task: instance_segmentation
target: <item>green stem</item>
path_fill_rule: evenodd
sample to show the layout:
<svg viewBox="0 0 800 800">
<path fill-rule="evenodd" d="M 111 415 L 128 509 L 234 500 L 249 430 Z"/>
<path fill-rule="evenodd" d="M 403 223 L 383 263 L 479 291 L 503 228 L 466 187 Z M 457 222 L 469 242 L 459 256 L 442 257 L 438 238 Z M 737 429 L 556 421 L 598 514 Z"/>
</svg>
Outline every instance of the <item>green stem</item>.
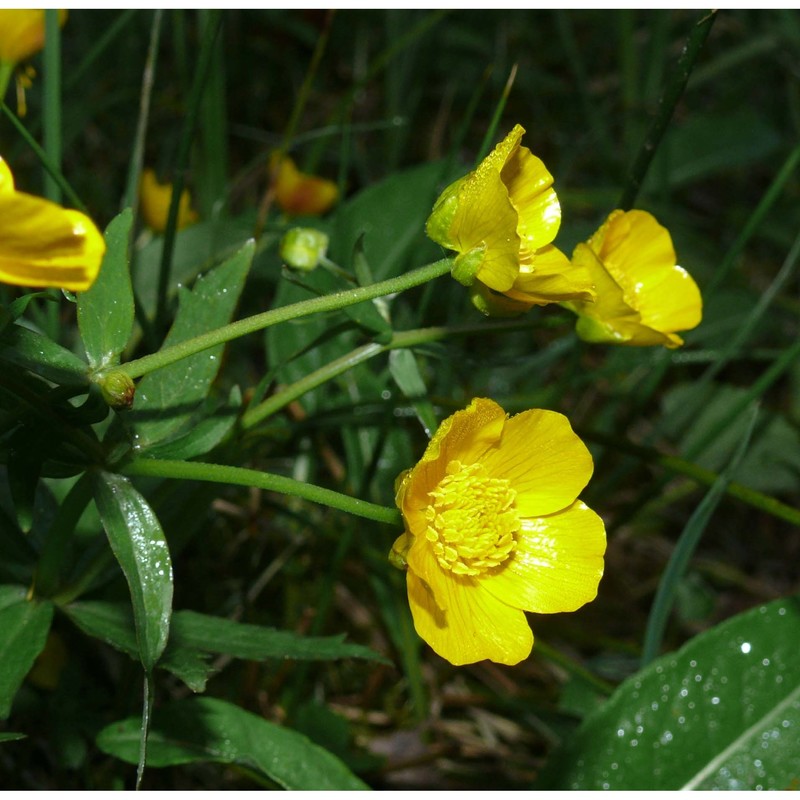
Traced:
<svg viewBox="0 0 800 800">
<path fill-rule="evenodd" d="M 58 166 L 53 163 L 45 152 L 10 108 L 0 98 L 0 107 L 17 131 L 34 153 L 43 167 L 54 181 L 59 185 L 60 189 L 67 198 L 72 207 L 87 214 L 87 209 L 75 192 L 65 179 Z"/>
<path fill-rule="evenodd" d="M 125 475 L 155 477 L 205 481 L 263 489 L 301 498 L 371 520 L 397 526 L 403 523 L 398 509 L 379 505 L 348 496 L 338 492 L 282 476 L 251 469 L 198 462 L 141 458 L 127 463 L 122 471 Z"/>
<path fill-rule="evenodd" d="M 452 264 L 451 259 L 443 259 L 403 275 L 367 286 L 342 291 L 334 294 L 313 298 L 252 316 L 165 348 L 158 352 L 129 362 L 113 369 L 124 373 L 131 378 L 136 378 L 218 345 L 282 322 L 318 313 L 337 310 L 380 297 L 405 291 L 449 272 Z M 113 370 L 103 370 L 94 377 L 98 380 Z"/>
<path fill-rule="evenodd" d="M 164 237 L 158 284 L 156 319 L 156 330 L 165 328 L 167 317 L 167 291 L 169 283 L 177 224 L 180 199 L 184 188 L 185 176 L 201 105 L 201 100 L 214 53 L 216 37 L 221 27 L 222 13 L 219 9 L 210 12 L 203 30 L 203 36 L 194 79 L 188 104 L 188 109 L 181 135 L 175 169 L 170 206 Z"/>
<path fill-rule="evenodd" d="M 373 342 L 362 346 L 327 364 L 277 392 L 244 414 L 241 421 L 242 428 L 249 429 L 286 406 L 301 396 L 358 365 L 380 354 L 391 350 L 414 347 L 423 344 L 439 341 L 452 336 L 503 331 L 523 330 L 531 326 L 530 319 L 525 320 L 481 321 L 476 324 L 422 328 L 401 332 L 396 332 L 388 343 L 382 344 Z"/>
<path fill-rule="evenodd" d="M 15 65 L 14 63 L 0 60 L 0 102 L 4 99 Z"/>
<path fill-rule="evenodd" d="M 58 10 L 48 8 L 45 12 L 44 86 L 44 148 L 51 162 L 60 172 L 62 159 L 61 116 L 61 55 Z M 45 197 L 57 203 L 61 203 L 61 190 L 59 184 L 46 172 L 45 177 Z"/>
<path fill-rule="evenodd" d="M 720 476 L 716 472 L 702 467 L 688 460 L 674 456 L 664 455 L 651 448 L 634 444 L 619 437 L 581 429 L 577 431 L 582 439 L 602 445 L 608 449 L 636 457 L 648 463 L 655 464 L 672 473 L 684 476 L 701 485 L 712 486 Z M 800 510 L 777 499 L 736 482 L 728 482 L 726 489 L 726 494 L 775 517 L 800 527 Z"/>
<path fill-rule="evenodd" d="M 658 111 L 651 124 L 629 174 L 627 183 L 619 202 L 619 208 L 626 210 L 632 208 L 658 146 L 671 120 L 675 108 L 682 95 L 699 53 L 709 33 L 717 12 L 711 11 L 705 13 L 695 25 L 689 37 L 669 82 L 659 101 Z"/>
</svg>

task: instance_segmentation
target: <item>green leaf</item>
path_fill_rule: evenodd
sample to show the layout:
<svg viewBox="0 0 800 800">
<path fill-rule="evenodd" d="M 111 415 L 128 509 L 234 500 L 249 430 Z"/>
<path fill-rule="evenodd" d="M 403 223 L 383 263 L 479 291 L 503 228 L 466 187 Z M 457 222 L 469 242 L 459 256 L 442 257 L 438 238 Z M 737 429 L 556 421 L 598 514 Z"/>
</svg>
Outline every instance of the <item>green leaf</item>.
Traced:
<svg viewBox="0 0 800 800">
<path fill-rule="evenodd" d="M 0 734 L 0 742 L 13 741 L 20 740 L 26 738 L 26 734 L 20 733 L 4 732 Z"/>
<path fill-rule="evenodd" d="M 405 397 L 412 402 L 416 413 L 426 433 L 430 437 L 439 425 L 432 405 L 428 397 L 428 391 L 421 374 L 415 354 L 410 349 L 391 350 L 389 357 L 389 364 L 391 375 Z"/>
<path fill-rule="evenodd" d="M 434 258 L 442 250 L 425 238 L 424 227 L 444 178 L 442 162 L 434 162 L 391 175 L 384 180 L 365 189 L 339 208 L 335 215 L 331 243 L 332 259 L 348 269 L 356 253 L 363 253 L 374 277 L 378 281 L 401 273 L 404 268 L 423 263 Z M 363 251 L 358 242 L 363 235 Z"/>
<path fill-rule="evenodd" d="M 52 603 L 26 600 L 24 588 L 13 586 L 1 586 L 0 591 L 0 718 L 4 719 L 8 717 L 14 697 L 36 658 L 44 648 L 52 619 L 53 609 Z"/>
<path fill-rule="evenodd" d="M 201 697 L 171 703 L 155 713 L 148 743 L 147 766 L 160 767 L 201 762 L 236 764 L 260 772 L 286 789 L 305 790 L 355 790 L 368 788 L 333 755 L 309 741 L 305 736 L 271 723 L 222 700 Z M 141 719 L 130 718 L 107 727 L 97 736 L 97 745 L 104 752 L 133 764 L 138 762 Z"/>
<path fill-rule="evenodd" d="M 174 613 L 171 643 L 177 647 L 197 649 L 210 652 L 228 654 L 239 658 L 259 660 L 270 658 L 280 659 L 331 660 L 345 658 L 358 658 L 388 663 L 386 659 L 368 648 L 357 644 L 346 643 L 343 636 L 318 637 L 302 636 L 290 631 L 281 631 L 184 610 Z"/>
<path fill-rule="evenodd" d="M 228 434 L 234 426 L 241 404 L 241 392 L 238 387 L 233 387 L 229 395 L 228 402 L 215 409 L 212 413 L 204 416 L 184 434 L 149 448 L 146 455 L 153 458 L 187 460 L 207 453 L 219 444 Z"/>
<path fill-rule="evenodd" d="M 19 366 L 53 382 L 65 386 L 86 386 L 89 382 L 86 363 L 70 351 L 62 347 L 46 336 L 19 324 L 14 324 L 7 327 L 0 335 L 0 360 Z"/>
<path fill-rule="evenodd" d="M 697 789 L 789 789 L 795 784 L 800 756 L 800 662 L 797 658 L 797 643 L 800 639 L 800 597 L 773 602 L 743 613 L 694 638 L 678 652 L 661 657 L 623 683 L 601 709 L 589 717 L 561 754 L 553 759 L 543 782 L 547 788 L 568 789 L 656 790 Z"/>
<path fill-rule="evenodd" d="M 129 269 L 129 253 L 130 231 L 133 220 L 133 212 L 129 207 L 113 219 L 106 229 L 105 238 L 107 249 L 96 281 L 89 290 L 77 295 L 77 313 L 79 329 L 90 366 L 95 369 L 104 368 L 118 364 L 120 355 L 127 344 L 133 328 L 134 318 L 134 302 Z"/>
<path fill-rule="evenodd" d="M 141 449 L 174 435 L 188 424 L 197 407 L 206 397 L 219 370 L 224 345 L 220 345 L 189 357 L 145 376 L 138 384 L 133 408 L 127 418 L 134 428 L 137 447 Z M 175 321 L 164 343 L 165 348 L 226 324 L 231 321 L 254 254 L 254 242 L 250 241 L 237 253 L 227 261 L 197 280 L 192 290 L 181 290 L 179 307 Z"/>
<path fill-rule="evenodd" d="M 62 609 L 75 625 L 88 635 L 101 640 L 134 659 L 138 659 L 138 647 L 133 616 L 129 607 L 121 604 L 96 601 L 74 602 Z M 160 668 L 170 672 L 180 679 L 195 692 L 204 691 L 208 678 L 215 672 L 207 663 L 208 655 L 204 652 L 175 648 L 170 640 L 158 664 Z"/>
<path fill-rule="evenodd" d="M 162 654 L 168 640 L 173 588 L 171 563 L 166 541 L 160 523 L 151 508 L 126 477 L 108 472 L 99 472 L 93 476 L 95 501 L 112 549 L 124 573 L 130 589 L 137 635 L 139 656 L 146 671 L 150 672 Z"/>
</svg>

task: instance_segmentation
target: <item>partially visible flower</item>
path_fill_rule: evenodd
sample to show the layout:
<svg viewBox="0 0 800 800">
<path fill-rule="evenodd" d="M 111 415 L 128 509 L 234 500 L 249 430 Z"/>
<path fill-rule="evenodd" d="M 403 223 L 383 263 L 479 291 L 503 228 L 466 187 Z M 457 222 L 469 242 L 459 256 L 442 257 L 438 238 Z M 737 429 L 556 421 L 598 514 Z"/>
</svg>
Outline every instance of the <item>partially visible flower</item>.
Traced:
<svg viewBox="0 0 800 800">
<path fill-rule="evenodd" d="M 534 640 L 524 612 L 550 613 L 574 610 L 595 598 L 603 569 L 605 530 L 602 520 L 577 498 L 593 471 L 592 457 L 563 415 L 548 410 L 529 410 L 509 418 L 499 405 L 488 399 L 474 399 L 470 406 L 443 421 L 418 464 L 398 477 L 396 501 L 405 521 L 405 531 L 395 543 L 390 558 L 397 566 L 406 566 L 408 598 L 417 633 L 441 656 L 457 666 L 485 659 L 512 665 L 529 656 Z"/>
<path fill-rule="evenodd" d="M 43 48 L 45 36 L 45 11 L 41 9 L 0 9 L 0 99 L 4 98 L 8 83 L 17 64 L 26 60 Z M 17 74 L 18 110 L 21 117 L 25 115 L 25 90 L 31 86 L 32 67 L 28 73 L 20 69 Z M 67 16 L 67 10 L 58 10 L 59 24 L 63 26 Z"/>
<path fill-rule="evenodd" d="M 686 270 L 676 264 L 676 256 L 669 232 L 647 212 L 639 210 L 615 210 L 587 243 L 577 245 L 573 255 L 573 264 L 587 269 L 595 285 L 597 296 L 594 303 L 572 301 L 564 305 L 580 315 L 576 327 L 577 334 L 586 341 L 645 346 L 659 344 L 673 349 L 684 343 L 676 332 L 693 329 L 700 323 L 702 315 L 702 298 L 695 282 Z"/>
<path fill-rule="evenodd" d="M 328 235 L 316 229 L 295 227 L 289 230 L 283 237 L 280 243 L 279 252 L 281 257 L 290 267 L 304 271 L 311 271 L 317 267 L 326 254 L 329 241 Z"/>
<path fill-rule="evenodd" d="M 140 206 L 145 223 L 155 232 L 162 233 L 166 229 L 173 188 L 169 183 L 159 183 L 154 170 L 148 168 L 143 171 L 140 183 Z M 182 229 L 198 221 L 198 213 L 192 208 L 190 192 L 185 188 L 181 194 L 178 208 L 177 229 Z"/>
<path fill-rule="evenodd" d="M 8 165 L 0 157 L 0 281 L 27 287 L 50 287 L 63 288 L 73 291 L 85 291 L 92 285 L 98 273 L 105 250 L 104 239 L 92 221 L 79 211 L 66 209 L 50 201 L 17 191 Z"/>
<path fill-rule="evenodd" d="M 565 255 L 551 244 L 560 228 L 561 213 L 552 178 L 542 162 L 520 143 L 525 128 L 517 124 L 475 170 L 447 187 L 438 199 L 426 224 L 426 233 L 432 240 L 457 253 L 452 273 L 455 278 L 472 289 L 473 302 L 485 313 L 518 313 L 532 306 L 573 299 L 591 300 L 593 294 L 590 280 L 585 268 L 571 264 Z"/>
<path fill-rule="evenodd" d="M 287 214 L 294 216 L 304 215 L 317 216 L 324 214 L 334 205 L 338 198 L 338 188 L 336 183 L 320 177 L 303 173 L 299 171 L 294 161 L 288 156 L 275 152 L 270 156 L 269 172 L 278 206 Z"/>
<path fill-rule="evenodd" d="M 0 9 L 0 61 L 9 64 L 14 64 L 27 59 L 43 48 L 45 35 L 45 11 L 41 9 Z M 63 26 L 67 17 L 67 11 L 62 9 L 58 11 L 59 24 Z"/>
</svg>

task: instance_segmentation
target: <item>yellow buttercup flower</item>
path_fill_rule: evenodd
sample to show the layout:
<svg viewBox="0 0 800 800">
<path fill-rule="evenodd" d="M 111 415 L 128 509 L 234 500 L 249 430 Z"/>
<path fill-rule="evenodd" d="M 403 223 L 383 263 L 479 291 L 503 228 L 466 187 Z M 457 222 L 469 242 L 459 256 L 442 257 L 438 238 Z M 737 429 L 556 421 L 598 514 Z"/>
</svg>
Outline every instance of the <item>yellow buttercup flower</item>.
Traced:
<svg viewBox="0 0 800 800">
<path fill-rule="evenodd" d="M 20 192 L 15 189 L 13 175 L 4 160 L 0 157 L 0 281 L 27 287 L 48 287 L 63 288 L 74 291 L 85 291 L 92 285 L 98 273 L 105 250 L 104 239 L 92 221 L 79 211 L 69 210 L 47 200 Z"/>
<path fill-rule="evenodd" d="M 571 611 L 594 599 L 603 570 L 605 532 L 602 520 L 577 498 L 593 473 L 592 457 L 563 415 L 548 410 L 529 410 L 509 418 L 500 406 L 489 399 L 476 399 L 466 408 L 443 421 L 418 464 L 398 477 L 396 501 L 405 521 L 405 532 L 396 540 L 390 558 L 397 566 L 406 566 L 408 597 L 417 632 L 441 656 L 457 666 L 485 659 L 513 665 L 529 655 L 534 641 L 524 611 L 543 613 Z"/>
<path fill-rule="evenodd" d="M 43 48 L 45 35 L 45 12 L 41 9 L 0 9 L 0 61 L 9 64 L 14 64 L 27 59 Z M 62 9 L 58 11 L 59 17 L 59 23 L 62 27 L 67 17 L 67 11 Z"/>
<path fill-rule="evenodd" d="M 447 187 L 438 199 L 426 225 L 427 236 L 457 254 L 452 273 L 457 280 L 471 288 L 473 301 L 485 313 L 520 312 L 532 306 L 578 298 L 590 301 L 593 296 L 591 282 L 585 268 L 571 264 L 565 255 L 551 244 L 560 228 L 561 213 L 552 178 L 542 162 L 520 143 L 525 128 L 517 124 L 475 170 Z"/>
<path fill-rule="evenodd" d="M 140 207 L 146 225 L 156 232 L 161 234 L 166 229 L 173 188 L 170 183 L 160 183 L 153 169 L 145 169 L 142 174 L 140 182 Z M 198 221 L 198 213 L 192 208 L 190 192 L 185 188 L 181 194 L 178 208 L 177 229 L 180 230 Z"/>
<path fill-rule="evenodd" d="M 274 152 L 270 158 L 269 170 L 274 189 L 276 202 L 285 213 L 293 216 L 306 215 L 318 216 L 324 214 L 334 205 L 338 198 L 338 187 L 333 181 L 300 172 L 291 158 Z"/>
<path fill-rule="evenodd" d="M 669 232 L 647 212 L 614 210 L 589 241 L 576 247 L 572 262 L 588 270 L 596 287 L 597 297 L 594 303 L 573 301 L 564 304 L 580 315 L 576 328 L 578 335 L 586 341 L 634 345 L 662 345 L 673 349 L 684 343 L 676 332 L 693 329 L 700 323 L 702 315 L 702 298 L 695 282 L 686 270 L 676 264 L 676 256 Z"/>
</svg>

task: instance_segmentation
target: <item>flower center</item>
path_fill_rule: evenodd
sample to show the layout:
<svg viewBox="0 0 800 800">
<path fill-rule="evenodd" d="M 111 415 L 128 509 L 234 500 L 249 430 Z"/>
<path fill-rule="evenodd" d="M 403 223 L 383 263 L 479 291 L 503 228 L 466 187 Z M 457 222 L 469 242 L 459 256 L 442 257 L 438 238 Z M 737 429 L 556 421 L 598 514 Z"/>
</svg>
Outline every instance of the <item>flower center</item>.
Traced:
<svg viewBox="0 0 800 800">
<path fill-rule="evenodd" d="M 456 574 L 475 576 L 503 563 L 514 549 L 520 524 L 515 505 L 516 492 L 510 487 L 507 480 L 488 477 L 485 467 L 480 464 L 465 465 L 455 460 L 448 464 L 445 476 L 429 495 L 432 501 L 425 512 L 427 523 L 426 536 L 441 567 Z"/>
</svg>

